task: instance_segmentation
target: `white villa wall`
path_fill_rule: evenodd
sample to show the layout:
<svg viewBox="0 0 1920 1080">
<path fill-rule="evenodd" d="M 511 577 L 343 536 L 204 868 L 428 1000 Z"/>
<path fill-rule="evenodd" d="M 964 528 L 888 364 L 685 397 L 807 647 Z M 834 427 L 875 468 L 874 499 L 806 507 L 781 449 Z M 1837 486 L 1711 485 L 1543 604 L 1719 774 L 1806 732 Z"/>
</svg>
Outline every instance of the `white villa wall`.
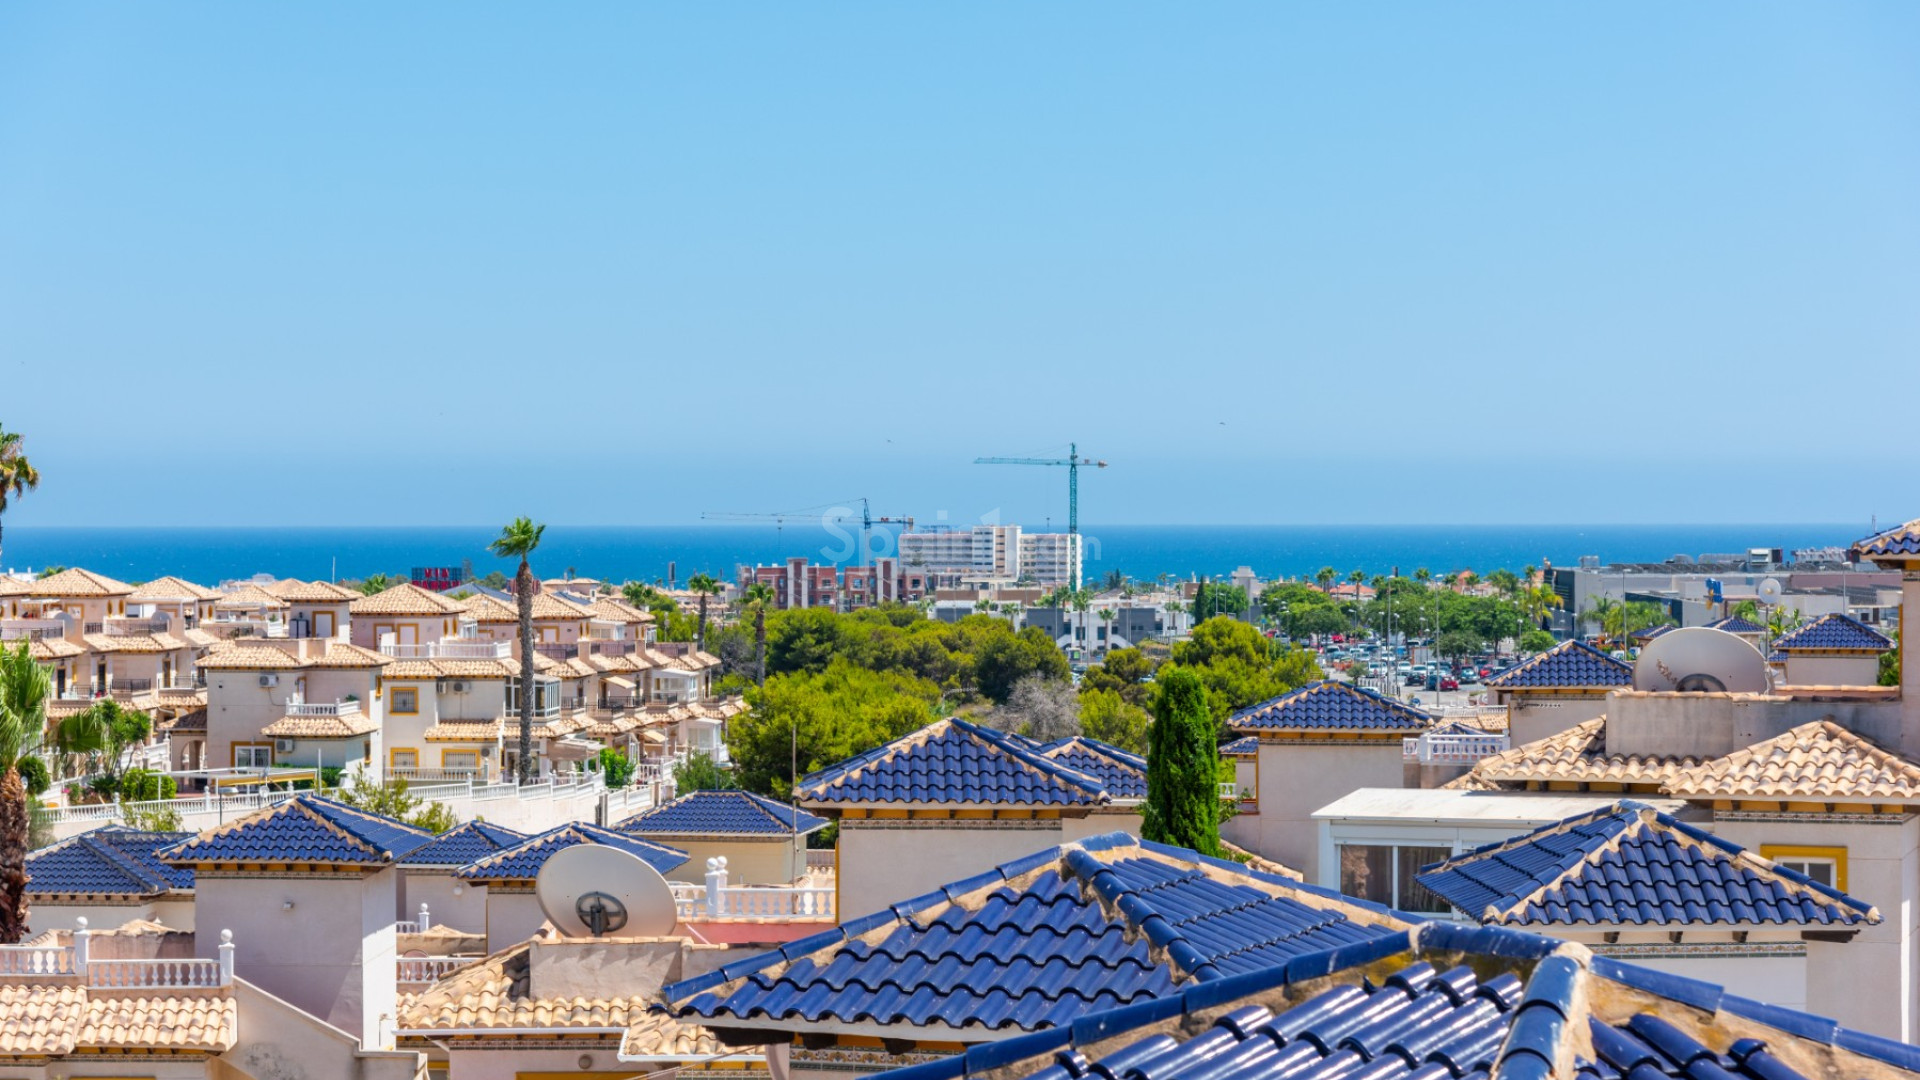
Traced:
<svg viewBox="0 0 1920 1080">
<path fill-rule="evenodd" d="M 397 884 L 395 872 L 390 869 L 335 878 L 312 875 L 282 878 L 228 877 L 200 873 L 196 881 L 199 926 L 233 930 L 236 974 L 377 1048 L 390 1033 L 396 1005 L 396 945 L 393 925 Z M 220 934 L 205 930 L 195 933 L 195 955 L 217 959 Z"/>
<path fill-rule="evenodd" d="M 1510 701 L 1508 707 L 1510 741 L 1516 746 L 1546 738 L 1605 714 L 1607 698 L 1603 695 L 1516 695 Z"/>
<path fill-rule="evenodd" d="M 425 1056 L 414 1052 L 362 1051 L 354 1036 L 311 1016 L 289 1002 L 242 977 L 235 980 L 234 994 L 237 1007 L 237 1044 L 217 1059 L 231 1070 L 211 1069 L 189 1075 L 228 1078 L 237 1070 L 249 1080 L 418 1080 L 424 1073 Z M 131 1073 L 124 1061 L 116 1072 L 90 1074 L 125 1077 Z M 153 1063 L 142 1062 L 138 1071 L 131 1075 L 152 1076 Z M 392 1020 L 389 1016 L 384 1034 L 390 1036 Z"/>
<path fill-rule="evenodd" d="M 1062 842 L 1073 842 L 1091 837 L 1107 835 L 1116 832 L 1125 832 L 1137 838 L 1141 835 L 1143 820 L 1138 807 L 1127 807 L 1098 811 L 1079 818 L 1063 818 L 1060 823 Z"/>
<path fill-rule="evenodd" d="M 1879 659 L 1877 653 L 1862 656 L 1834 655 L 1788 654 L 1785 666 L 1786 685 L 1795 686 L 1872 686 L 1877 684 Z"/>
<path fill-rule="evenodd" d="M 486 887 L 481 885 L 470 885 L 453 877 L 451 871 L 403 871 L 396 915 L 399 919 L 412 920 L 417 917 L 421 903 L 427 903 L 431 925 L 448 927 L 472 934 L 483 934 L 486 930 Z"/>
<path fill-rule="evenodd" d="M 488 953 L 492 953 L 527 940 L 540 932 L 548 923 L 532 890 L 507 892 L 489 888 L 486 899 L 486 928 Z"/>
<path fill-rule="evenodd" d="M 882 909 L 901 900 L 917 897 L 1002 864 L 1063 842 L 1062 827 L 1056 820 L 979 822 L 972 828 L 899 821 L 842 820 L 837 853 L 838 911 L 841 922 Z"/>
<path fill-rule="evenodd" d="M 1248 820 L 1248 824 L 1232 830 L 1237 842 L 1264 857 L 1301 871 L 1307 880 L 1318 880 L 1318 832 L 1312 813 L 1356 789 L 1367 787 L 1403 787 L 1405 773 L 1400 742 L 1396 741 L 1340 745 L 1297 743 L 1262 743 L 1259 748 L 1258 815 L 1239 815 L 1234 821 Z"/>
<path fill-rule="evenodd" d="M 1837 820 L 1821 815 L 1719 815 L 1710 828 L 1718 835 L 1757 852 L 1765 845 L 1845 847 L 1848 866 L 1846 892 L 1877 907 L 1883 920 L 1878 926 L 1864 926 L 1852 941 L 1809 950 L 1806 1009 L 1819 1015 L 1843 1017 L 1849 1027 L 1910 1042 L 1920 1035 L 1920 999 L 1915 986 L 1920 963 L 1920 817 L 1888 814 Z"/>
<path fill-rule="evenodd" d="M 666 1068 L 663 1064 L 643 1064 L 622 1065 L 617 1059 L 618 1037 L 599 1043 L 575 1043 L 563 1048 L 536 1049 L 532 1048 L 484 1049 L 455 1048 L 449 1053 L 447 1080 L 520 1080 L 524 1077 L 565 1075 L 583 1080 L 629 1080 Z"/>
</svg>

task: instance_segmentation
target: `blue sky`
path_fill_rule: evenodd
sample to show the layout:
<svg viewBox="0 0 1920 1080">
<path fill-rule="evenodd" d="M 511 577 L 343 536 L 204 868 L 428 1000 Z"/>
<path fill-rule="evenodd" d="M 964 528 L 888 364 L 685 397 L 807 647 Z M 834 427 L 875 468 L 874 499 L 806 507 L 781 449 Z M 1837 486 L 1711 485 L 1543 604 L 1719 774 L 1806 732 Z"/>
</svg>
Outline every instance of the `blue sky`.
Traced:
<svg viewBox="0 0 1920 1080">
<path fill-rule="evenodd" d="M 973 467 L 972 457 L 1081 447 L 1114 465 L 1084 482 L 1083 517 L 1098 522 L 1888 521 L 1920 515 L 1920 491 L 1897 453 L 1920 363 L 1920 5 L 1886 4 L 1363 5 L 905 4 L 59 4 L 0 6 L 0 422 L 25 434 L 46 482 L 8 514 L 8 524 L 490 523 L 518 513 L 578 524 L 693 522 L 706 509 L 785 509 L 869 495 L 884 512 L 1061 521 L 1066 483 L 1057 470 Z"/>
</svg>

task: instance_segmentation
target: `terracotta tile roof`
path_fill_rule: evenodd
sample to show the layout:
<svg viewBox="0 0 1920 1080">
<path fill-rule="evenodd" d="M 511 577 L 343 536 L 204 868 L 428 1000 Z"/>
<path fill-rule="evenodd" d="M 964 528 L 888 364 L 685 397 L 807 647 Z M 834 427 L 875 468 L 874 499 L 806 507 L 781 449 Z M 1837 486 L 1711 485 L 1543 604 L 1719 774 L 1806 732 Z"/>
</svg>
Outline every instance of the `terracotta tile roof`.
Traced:
<svg viewBox="0 0 1920 1080">
<path fill-rule="evenodd" d="M 67 598 L 93 598 L 130 595 L 134 587 L 126 583 L 81 568 L 71 568 L 30 583 L 20 594 L 38 597 Z"/>
<path fill-rule="evenodd" d="M 83 655 L 86 649 L 63 638 L 48 637 L 29 640 L 29 651 L 34 660 L 47 661 Z M 5 647 L 14 648 L 14 642 L 8 641 Z"/>
<path fill-rule="evenodd" d="M 1683 769 L 1703 763 L 1699 758 L 1665 758 L 1608 754 L 1605 742 L 1605 717 L 1580 723 L 1564 732 L 1483 759 L 1468 773 L 1480 782 L 1509 783 L 1532 782 L 1627 783 L 1651 784 L 1664 782 Z"/>
<path fill-rule="evenodd" d="M 539 592 L 533 596 L 532 613 L 534 620 L 580 620 L 592 617 L 592 610 L 545 592 Z M 518 623 L 517 604 L 505 602 L 486 596 L 476 596 L 469 601 L 469 616 L 482 623 Z"/>
<path fill-rule="evenodd" d="M 464 603 L 408 583 L 402 583 L 374 595 L 361 597 L 351 602 L 350 613 L 355 616 L 368 615 L 419 615 L 436 616 L 462 613 L 467 609 Z"/>
<path fill-rule="evenodd" d="M 444 1033 L 446 1038 L 485 1037 L 491 1029 L 541 1029 L 560 1031 L 586 1029 L 625 1029 L 637 1052 L 660 1057 L 704 1057 L 729 1053 L 706 1028 L 649 1012 L 653 999 L 651 993 L 601 998 L 578 997 L 543 999 L 531 997 L 530 959 L 531 945 L 523 942 L 458 970 L 401 1005 L 397 1026 L 401 1038 L 416 1032 Z"/>
<path fill-rule="evenodd" d="M 473 679 L 503 679 L 515 676 L 518 670 L 509 668 L 505 662 L 498 660 L 458 659 L 433 659 L 429 660 L 396 660 L 383 671 L 385 679 L 429 679 L 450 678 Z"/>
<path fill-rule="evenodd" d="M 503 719 L 496 718 L 491 720 L 477 721 L 442 721 L 428 728 L 423 736 L 425 742 L 490 742 L 499 738 L 504 728 Z"/>
<path fill-rule="evenodd" d="M 605 620 L 620 622 L 627 625 L 635 625 L 653 622 L 652 613 L 636 607 L 619 598 L 602 597 L 597 599 L 589 607 L 595 617 Z"/>
<path fill-rule="evenodd" d="M 329 641 L 323 654 L 308 661 L 308 667 L 325 669 L 382 667 L 394 663 L 393 659 L 375 651 L 340 641 Z"/>
<path fill-rule="evenodd" d="M 286 579 L 267 586 L 265 590 L 291 603 L 319 603 L 324 604 L 354 601 L 362 595 L 356 591 L 333 583 L 317 581 L 305 582 L 298 579 Z"/>
<path fill-rule="evenodd" d="M 287 602 L 257 586 L 248 584 L 226 593 L 219 598 L 214 605 L 217 610 L 286 610 L 289 606 Z"/>
<path fill-rule="evenodd" d="M 165 576 L 145 583 L 133 589 L 129 599 L 134 602 L 146 602 L 179 600 L 183 599 L 199 601 L 217 600 L 222 594 L 216 591 L 177 577 Z"/>
<path fill-rule="evenodd" d="M 241 638 L 219 643 L 210 648 L 207 654 L 196 661 L 200 670 L 290 670 L 304 668 L 307 664 L 291 651 L 261 640 Z"/>
<path fill-rule="evenodd" d="M 562 663 L 537 652 L 534 659 L 534 669 L 536 673 L 571 679 L 580 677 Z M 505 669 L 510 677 L 516 677 L 521 673 L 518 658 L 510 657 L 497 661 Z"/>
<path fill-rule="evenodd" d="M 197 628 L 186 628 L 178 636 L 189 645 L 196 648 L 209 648 L 223 640 L 218 636 Z"/>
<path fill-rule="evenodd" d="M 27 596 L 33 594 L 33 582 L 4 574 L 0 574 L 0 597 L 7 596 Z"/>
<path fill-rule="evenodd" d="M 168 719 L 155 720 L 155 729 L 162 734 L 177 732 L 207 732 L 207 709 L 204 703 L 198 706 Z"/>
<path fill-rule="evenodd" d="M 62 1055 L 72 1051 L 87 1010 L 86 994 L 78 985 L 39 986 L 21 985 L 0 985 L 0 1056 L 39 1056 Z"/>
<path fill-rule="evenodd" d="M 285 716 L 267 725 L 261 732 L 265 736 L 275 738 L 345 738 L 368 734 L 379 729 L 379 724 L 365 711 L 355 711 L 337 716 Z"/>
<path fill-rule="evenodd" d="M 1752 798 L 1797 801 L 1920 802 L 1920 766 L 1827 719 L 1809 723 L 1716 760 L 1695 764 L 1674 774 L 1665 787 L 1670 794 L 1694 798 Z"/>
<path fill-rule="evenodd" d="M 89 1048 L 199 1050 L 219 1053 L 231 1049 L 237 1041 L 237 1004 L 229 994 L 199 996 L 158 994 L 135 997 L 112 997 L 91 993 L 77 1035 L 78 1045 Z"/>
<path fill-rule="evenodd" d="M 83 639 L 91 651 L 98 653 L 160 653 L 189 648 L 186 642 L 169 634 L 109 635 L 104 634 L 84 635 Z"/>
<path fill-rule="evenodd" d="M 583 658 L 587 663 L 598 671 L 628 674 L 636 673 L 649 669 L 642 660 L 634 654 L 593 654 Z"/>
</svg>

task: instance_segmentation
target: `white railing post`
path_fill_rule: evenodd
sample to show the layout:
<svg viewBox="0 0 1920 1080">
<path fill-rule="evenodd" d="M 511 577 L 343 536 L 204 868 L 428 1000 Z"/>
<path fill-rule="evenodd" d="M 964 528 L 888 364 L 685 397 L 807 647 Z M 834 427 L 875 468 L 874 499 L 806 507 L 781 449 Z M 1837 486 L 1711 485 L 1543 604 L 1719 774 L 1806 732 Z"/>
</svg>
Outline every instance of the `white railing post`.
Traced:
<svg viewBox="0 0 1920 1080">
<path fill-rule="evenodd" d="M 717 918 L 724 914 L 722 892 L 727 884 L 727 860 L 725 856 L 716 856 L 708 859 L 706 866 L 706 906 L 709 917 Z"/>
<path fill-rule="evenodd" d="M 423 933 L 430 928 L 429 905 L 423 901 L 420 905 L 419 909 L 418 922 L 419 931 Z"/>
<path fill-rule="evenodd" d="M 73 960 L 75 973 L 85 979 L 88 969 L 88 960 L 90 953 L 90 938 L 89 921 L 84 915 L 76 918 L 77 927 L 73 935 Z"/>
<path fill-rule="evenodd" d="M 221 986 L 232 985 L 234 977 L 234 946 L 232 942 L 232 933 L 230 929 L 222 929 L 220 936 L 221 943 L 218 948 L 219 978 Z"/>
</svg>

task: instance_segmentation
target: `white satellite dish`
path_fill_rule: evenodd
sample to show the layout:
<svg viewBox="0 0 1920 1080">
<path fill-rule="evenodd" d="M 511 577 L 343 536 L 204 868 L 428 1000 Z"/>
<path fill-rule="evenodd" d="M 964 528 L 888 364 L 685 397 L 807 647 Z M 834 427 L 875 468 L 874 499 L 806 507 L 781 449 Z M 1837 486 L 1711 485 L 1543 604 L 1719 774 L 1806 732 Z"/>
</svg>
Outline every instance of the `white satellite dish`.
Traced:
<svg viewBox="0 0 1920 1080">
<path fill-rule="evenodd" d="M 546 918 L 566 937 L 602 937 L 612 935 L 651 937 L 670 935 L 678 922 L 672 889 L 660 873 L 633 853 L 602 844 L 579 844 L 562 850 L 548 858 L 535 879 L 535 896 Z"/>
<path fill-rule="evenodd" d="M 1771 605 L 1777 603 L 1783 592 L 1783 587 L 1777 579 L 1767 578 L 1762 581 L 1758 587 L 1757 592 L 1761 602 Z"/>
<path fill-rule="evenodd" d="M 1764 693 L 1770 688 L 1765 660 L 1753 645 L 1737 635 L 1704 627 L 1678 629 L 1652 640 L 1641 652 L 1634 668 L 1634 689 L 1643 691 Z"/>
</svg>

